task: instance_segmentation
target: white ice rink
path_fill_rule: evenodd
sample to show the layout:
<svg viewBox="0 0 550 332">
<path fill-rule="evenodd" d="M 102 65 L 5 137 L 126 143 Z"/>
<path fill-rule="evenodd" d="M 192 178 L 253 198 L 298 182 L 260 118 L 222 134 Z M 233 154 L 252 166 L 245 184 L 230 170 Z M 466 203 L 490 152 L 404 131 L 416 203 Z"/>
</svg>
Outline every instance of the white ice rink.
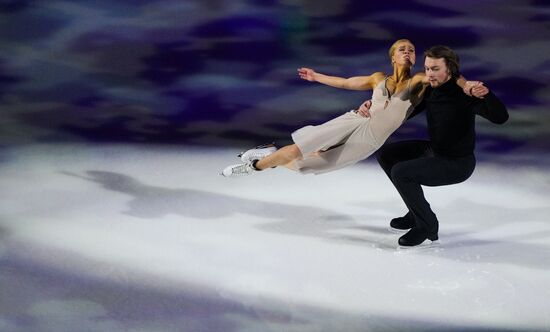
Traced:
<svg viewBox="0 0 550 332">
<path fill-rule="evenodd" d="M 210 150 L 174 147 L 142 146 L 39 145 L 15 149 L 3 148 L 0 160 L 0 331 L 409 331 L 550 330 L 550 173 L 539 168 L 479 163 L 473 176 L 465 184 L 425 189 L 425 193 L 440 221 L 440 248 L 397 250 L 397 235 L 386 230 L 390 219 L 405 213 L 405 206 L 379 166 L 373 161 L 321 176 L 302 176 L 281 168 L 245 178 L 229 179 L 217 176 L 220 169 L 236 160 L 237 150 Z"/>
</svg>

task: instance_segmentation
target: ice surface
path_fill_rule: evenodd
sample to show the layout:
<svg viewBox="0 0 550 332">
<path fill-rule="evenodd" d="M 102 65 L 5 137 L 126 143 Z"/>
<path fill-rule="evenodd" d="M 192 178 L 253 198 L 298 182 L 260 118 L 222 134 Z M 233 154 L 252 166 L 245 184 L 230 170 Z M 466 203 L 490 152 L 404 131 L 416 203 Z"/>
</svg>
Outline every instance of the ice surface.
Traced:
<svg viewBox="0 0 550 332">
<path fill-rule="evenodd" d="M 424 190 L 440 221 L 440 247 L 421 250 L 397 250 L 398 235 L 387 231 L 388 220 L 405 212 L 404 205 L 378 165 L 371 161 L 325 175 L 303 176 L 284 169 L 270 170 L 250 177 L 229 179 L 217 176 L 221 168 L 236 161 L 238 151 L 149 146 L 101 146 L 56 144 L 6 149 L 0 167 L 0 331 L 74 331 L 74 323 L 89 331 L 337 331 L 442 330 L 550 330 L 550 314 L 550 174 L 537 168 L 505 168 L 495 164 L 481 163 L 467 183 Z"/>
</svg>

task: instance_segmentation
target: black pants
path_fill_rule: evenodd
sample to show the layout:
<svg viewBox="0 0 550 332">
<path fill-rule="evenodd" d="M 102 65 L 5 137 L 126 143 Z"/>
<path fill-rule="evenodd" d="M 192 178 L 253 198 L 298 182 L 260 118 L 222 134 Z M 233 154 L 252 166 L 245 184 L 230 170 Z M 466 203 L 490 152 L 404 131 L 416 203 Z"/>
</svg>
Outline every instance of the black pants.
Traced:
<svg viewBox="0 0 550 332">
<path fill-rule="evenodd" d="M 388 144 L 379 149 L 377 157 L 379 163 L 395 186 L 416 222 L 416 226 L 425 230 L 428 235 L 434 235 L 438 233 L 438 220 L 425 198 L 421 185 L 430 186 L 441 186 L 463 182 L 470 177 L 474 170 L 476 161 L 473 154 L 465 157 L 453 158 L 435 155 L 428 141 L 414 140 L 416 141 L 405 141 Z"/>
</svg>

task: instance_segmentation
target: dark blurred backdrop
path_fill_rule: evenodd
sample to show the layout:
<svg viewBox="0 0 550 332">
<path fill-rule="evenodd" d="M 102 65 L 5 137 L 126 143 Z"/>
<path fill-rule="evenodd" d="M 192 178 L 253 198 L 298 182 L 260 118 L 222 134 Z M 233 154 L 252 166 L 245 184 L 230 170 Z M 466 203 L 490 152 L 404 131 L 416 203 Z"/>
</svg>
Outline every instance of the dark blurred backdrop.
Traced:
<svg viewBox="0 0 550 332">
<path fill-rule="evenodd" d="M 482 119 L 478 121 L 478 151 L 499 154 L 538 154 L 550 151 L 550 70 L 550 1 L 425 1 L 376 1 L 354 0 L 330 1 L 298 0 L 275 1 L 267 0 L 233 1 L 211 0 L 89 0 L 67 1 L 0 0 L 0 141 L 2 146 L 49 142 L 134 143 L 245 147 L 274 140 L 282 144 L 289 143 L 289 133 L 303 125 L 320 123 L 355 107 L 371 96 L 370 92 L 344 91 L 300 80 L 295 72 L 298 67 L 307 66 L 323 73 L 341 76 L 365 75 L 375 71 L 391 71 L 387 51 L 393 40 L 409 37 L 415 44 L 419 53 L 433 44 L 448 44 L 461 55 L 463 74 L 468 78 L 482 80 L 510 107 L 511 119 L 505 126 L 495 126 Z M 425 118 L 421 116 L 409 122 L 392 136 L 392 140 L 425 136 Z M 422 70 L 422 59 L 420 55 L 415 70 Z"/>
</svg>

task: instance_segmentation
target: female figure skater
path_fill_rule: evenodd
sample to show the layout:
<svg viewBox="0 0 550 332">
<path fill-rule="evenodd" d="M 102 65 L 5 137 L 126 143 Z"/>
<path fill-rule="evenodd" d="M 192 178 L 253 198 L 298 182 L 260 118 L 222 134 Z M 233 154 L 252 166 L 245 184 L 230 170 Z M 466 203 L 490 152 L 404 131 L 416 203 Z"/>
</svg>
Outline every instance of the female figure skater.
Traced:
<svg viewBox="0 0 550 332">
<path fill-rule="evenodd" d="M 232 177 L 253 174 L 254 172 L 278 166 L 284 166 L 304 174 L 309 173 L 319 174 L 346 167 L 366 158 L 375 152 L 398 127 L 404 122 L 421 99 L 428 81 L 422 72 L 411 77 L 411 69 L 416 60 L 415 47 L 408 39 L 399 39 L 389 48 L 389 55 L 393 68 L 392 76 L 387 76 L 382 72 L 376 72 L 368 76 L 345 78 L 324 75 L 307 68 L 297 69 L 301 78 L 308 81 L 315 81 L 334 87 L 352 90 L 373 90 L 372 103 L 369 112 L 371 117 L 365 117 L 362 113 L 366 108 L 362 106 L 358 111 L 351 111 L 321 125 L 303 127 L 292 134 L 293 144 L 278 149 L 272 145 L 262 146 L 251 149 L 240 155 L 242 163 L 229 166 L 222 171 L 221 176 Z M 465 84 L 463 78 L 459 85 Z"/>
</svg>

